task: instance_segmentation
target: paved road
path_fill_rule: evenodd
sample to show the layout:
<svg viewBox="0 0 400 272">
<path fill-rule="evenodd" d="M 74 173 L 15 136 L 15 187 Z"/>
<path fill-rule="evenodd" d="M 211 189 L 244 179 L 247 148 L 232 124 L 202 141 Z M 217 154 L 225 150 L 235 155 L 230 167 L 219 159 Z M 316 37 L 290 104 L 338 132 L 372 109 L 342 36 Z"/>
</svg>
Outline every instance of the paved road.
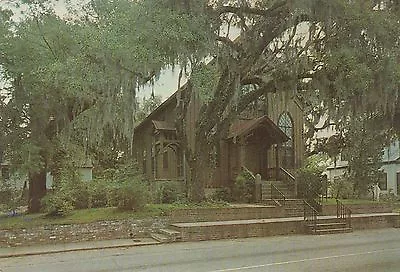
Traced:
<svg viewBox="0 0 400 272">
<path fill-rule="evenodd" d="M 61 271 L 167 271 L 214 272 L 237 271 L 311 271 L 315 272 L 346 271 L 372 272 L 381 271 L 389 272 L 400 271 L 400 229 L 385 229 L 383 230 L 363 231 L 345 234 L 320 236 L 293 236 L 231 240 L 167 244 L 161 245 L 137 247 L 125 249 L 114 249 L 63 253 L 35 256 L 0 259 L 0 272 L 19 272 L 28 271 L 32 272 Z"/>
</svg>

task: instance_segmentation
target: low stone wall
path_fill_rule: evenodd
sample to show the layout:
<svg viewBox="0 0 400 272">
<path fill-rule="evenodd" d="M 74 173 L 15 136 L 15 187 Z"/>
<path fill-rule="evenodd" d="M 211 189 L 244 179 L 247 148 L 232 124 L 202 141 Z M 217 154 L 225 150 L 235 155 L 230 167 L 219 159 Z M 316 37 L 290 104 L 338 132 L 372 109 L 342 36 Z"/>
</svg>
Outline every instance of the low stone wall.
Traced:
<svg viewBox="0 0 400 272">
<path fill-rule="evenodd" d="M 352 213 L 355 214 L 361 214 L 380 213 L 389 213 L 393 211 L 393 207 L 391 204 L 385 203 L 372 203 L 370 204 L 346 204 L 345 206 L 351 209 Z M 331 204 L 333 205 L 323 205 L 321 215 L 336 215 L 336 204 Z"/>
<path fill-rule="evenodd" d="M 160 228 L 166 227 L 169 223 L 168 218 L 154 218 L 156 219 L 137 220 L 133 220 L 105 221 L 86 224 L 56 225 L 51 225 L 26 229 L 0 230 L 0 247 L 23 246 L 42 244 L 62 243 L 71 242 L 102 240 L 126 238 L 134 238 L 149 237 L 149 233 L 157 231 Z"/>
<path fill-rule="evenodd" d="M 230 239 L 238 238 L 261 237 L 305 233 L 305 229 L 302 221 L 276 222 L 264 223 L 260 219 L 259 221 L 251 224 L 241 223 L 217 224 L 189 227 L 191 226 L 177 228 L 181 232 L 183 241 L 198 241 L 207 240 Z"/>
<path fill-rule="evenodd" d="M 354 230 L 376 229 L 385 228 L 389 228 L 393 227 L 398 228 L 400 227 L 400 215 L 378 215 L 374 216 L 369 216 L 357 217 L 357 216 L 352 218 L 352 226 Z"/>
<path fill-rule="evenodd" d="M 276 218 L 285 217 L 285 211 L 283 207 L 265 206 L 254 206 L 250 207 L 233 207 L 190 209 L 175 210 L 170 213 L 171 222 L 199 222 L 216 221 L 239 220 L 255 219 L 272 218 Z"/>
<path fill-rule="evenodd" d="M 300 219 L 292 219 L 282 218 L 285 220 L 255 220 L 241 221 L 219 222 L 190 223 L 172 224 L 173 228 L 181 232 L 183 241 L 196 241 L 207 240 L 228 239 L 237 238 L 260 237 L 296 234 L 305 234 L 306 232 L 305 222 Z M 354 230 L 376 229 L 385 228 L 400 227 L 400 214 L 387 214 L 385 215 L 363 216 L 356 216 L 352 218 L 352 226 Z M 331 217 L 320 222 L 335 222 L 336 218 Z"/>
</svg>

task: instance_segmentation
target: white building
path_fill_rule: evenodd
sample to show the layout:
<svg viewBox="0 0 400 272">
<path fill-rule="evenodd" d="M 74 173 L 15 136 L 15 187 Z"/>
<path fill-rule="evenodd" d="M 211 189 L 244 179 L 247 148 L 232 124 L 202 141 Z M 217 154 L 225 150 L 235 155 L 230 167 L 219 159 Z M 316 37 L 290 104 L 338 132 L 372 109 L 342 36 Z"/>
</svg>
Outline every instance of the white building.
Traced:
<svg viewBox="0 0 400 272">
<path fill-rule="evenodd" d="M 381 168 L 384 174 L 384 178 L 379 185 L 381 190 L 381 193 L 386 194 L 390 192 L 394 193 L 396 195 L 400 195 L 400 153 L 399 140 L 396 140 L 391 144 L 384 149 L 384 153 L 382 157 L 382 161 L 383 165 Z M 348 162 L 339 155 L 335 163 L 331 163 L 327 168 L 326 172 L 328 181 L 334 181 L 335 177 L 339 177 L 343 175 L 347 170 L 348 166 Z"/>
</svg>

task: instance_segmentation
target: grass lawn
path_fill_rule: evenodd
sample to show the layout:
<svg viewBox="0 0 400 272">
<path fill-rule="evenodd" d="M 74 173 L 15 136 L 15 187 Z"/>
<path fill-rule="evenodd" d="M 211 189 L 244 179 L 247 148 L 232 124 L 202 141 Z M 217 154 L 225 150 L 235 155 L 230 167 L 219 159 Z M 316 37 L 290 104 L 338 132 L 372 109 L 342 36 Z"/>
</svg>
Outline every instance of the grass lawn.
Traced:
<svg viewBox="0 0 400 272">
<path fill-rule="evenodd" d="M 75 224 L 87 223 L 106 220 L 140 219 L 166 215 L 171 211 L 176 209 L 193 208 L 205 208 L 226 206 L 228 204 L 214 203 L 201 203 L 199 204 L 148 204 L 143 210 L 137 211 L 122 211 L 116 208 L 109 207 L 107 208 L 99 208 L 75 210 L 68 215 L 55 217 L 45 216 L 47 215 L 42 213 L 36 214 L 25 214 L 14 216 L 0 215 L 0 229 L 29 228 L 37 226 L 52 225 Z"/>
</svg>

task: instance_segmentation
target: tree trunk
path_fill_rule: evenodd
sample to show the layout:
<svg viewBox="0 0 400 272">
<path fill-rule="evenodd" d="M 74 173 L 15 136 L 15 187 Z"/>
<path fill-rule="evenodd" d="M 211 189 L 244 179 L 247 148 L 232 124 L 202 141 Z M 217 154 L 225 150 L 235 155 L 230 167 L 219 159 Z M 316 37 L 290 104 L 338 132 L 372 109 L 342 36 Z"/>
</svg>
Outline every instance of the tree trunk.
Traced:
<svg viewBox="0 0 400 272">
<path fill-rule="evenodd" d="M 212 142 L 208 142 L 207 137 L 207 133 L 199 130 L 196 134 L 195 141 L 194 151 L 189 159 L 190 174 L 189 183 L 189 197 L 190 201 L 197 203 L 205 200 L 205 188 L 208 181 L 212 178 L 213 170 L 214 166 L 210 163 L 210 154 L 212 151 Z"/>
<path fill-rule="evenodd" d="M 197 163 L 197 161 L 192 161 L 191 164 L 190 169 L 191 167 L 191 172 L 189 182 L 189 198 L 191 202 L 197 203 L 201 202 L 205 200 L 205 180 L 202 174 L 204 170 L 201 165 L 203 164 L 201 163 Z"/>
<path fill-rule="evenodd" d="M 39 171 L 41 172 L 31 173 L 29 176 L 29 193 L 28 212 L 31 213 L 36 213 L 40 211 L 41 207 L 41 199 L 45 196 L 46 192 L 46 172 L 44 169 Z"/>
</svg>

